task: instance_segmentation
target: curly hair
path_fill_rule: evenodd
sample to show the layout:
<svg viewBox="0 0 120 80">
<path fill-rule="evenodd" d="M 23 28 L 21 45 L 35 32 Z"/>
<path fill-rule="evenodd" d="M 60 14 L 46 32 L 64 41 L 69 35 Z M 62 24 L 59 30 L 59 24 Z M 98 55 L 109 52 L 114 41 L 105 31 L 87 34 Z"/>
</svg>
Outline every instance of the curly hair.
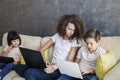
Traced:
<svg viewBox="0 0 120 80">
<path fill-rule="evenodd" d="M 57 30 L 56 30 L 59 35 L 63 37 L 65 36 L 66 32 L 65 33 L 66 26 L 69 24 L 67 23 L 71 23 L 74 24 L 75 28 L 75 32 L 74 33 L 70 39 L 76 38 L 77 40 L 78 42 L 78 40 L 83 38 L 84 32 L 84 22 L 83 21 L 78 15 L 74 14 L 68 14 L 61 16 L 61 17 L 57 25 Z"/>
</svg>

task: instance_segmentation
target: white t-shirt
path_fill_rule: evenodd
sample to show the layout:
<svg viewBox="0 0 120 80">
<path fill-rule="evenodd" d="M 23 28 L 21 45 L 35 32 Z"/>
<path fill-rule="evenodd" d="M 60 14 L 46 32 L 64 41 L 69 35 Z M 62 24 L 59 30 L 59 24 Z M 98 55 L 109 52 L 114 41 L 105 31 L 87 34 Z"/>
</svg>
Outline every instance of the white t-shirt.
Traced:
<svg viewBox="0 0 120 80">
<path fill-rule="evenodd" d="M 67 56 L 68 56 L 71 49 L 71 47 L 80 46 L 82 45 L 78 44 L 77 45 L 77 40 L 76 39 L 70 40 L 63 40 L 63 38 L 59 36 L 60 35 L 56 33 L 56 34 L 52 36 L 52 39 L 54 43 L 55 43 L 54 48 L 53 56 L 52 63 L 56 63 L 56 59 L 65 60 L 66 60 Z"/>
<path fill-rule="evenodd" d="M 20 54 L 19 47 L 12 49 L 7 55 L 6 57 L 11 57 L 15 60 L 13 61 L 20 61 Z M 5 51 L 9 48 L 8 44 L 7 47 L 6 45 L 3 51 Z"/>
<path fill-rule="evenodd" d="M 106 52 L 103 48 L 99 47 L 98 47 L 96 51 L 91 53 L 92 52 L 88 52 L 90 51 L 85 47 L 81 47 L 78 52 L 77 58 L 81 59 L 79 65 L 81 70 L 82 69 L 92 69 L 90 68 L 95 69 L 96 65 L 97 57 L 101 54 L 105 54 Z"/>
</svg>

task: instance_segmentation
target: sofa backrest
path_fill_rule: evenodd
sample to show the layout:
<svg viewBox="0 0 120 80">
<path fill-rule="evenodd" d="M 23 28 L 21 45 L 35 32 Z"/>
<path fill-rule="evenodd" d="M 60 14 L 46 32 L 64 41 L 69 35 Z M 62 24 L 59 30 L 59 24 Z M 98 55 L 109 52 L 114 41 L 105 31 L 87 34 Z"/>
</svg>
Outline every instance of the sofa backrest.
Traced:
<svg viewBox="0 0 120 80">
<path fill-rule="evenodd" d="M 120 59 L 120 36 L 112 36 L 108 37 L 102 37 L 102 38 L 99 44 L 100 46 L 107 50 L 109 49 L 112 50 L 113 53 L 115 53 L 116 60 L 119 61 Z M 35 50 L 38 50 L 40 47 L 41 46 L 47 42 L 50 38 L 50 36 L 44 37 L 44 38 L 37 36 L 32 36 L 20 34 L 20 35 L 22 42 L 23 47 Z M 7 43 L 7 33 L 3 34 L 2 46 L 4 47 Z M 52 59 L 53 49 L 54 46 L 51 46 L 49 49 L 49 53 L 50 61 Z M 82 41 L 83 46 L 84 45 L 84 41 Z"/>
<path fill-rule="evenodd" d="M 37 50 L 50 39 L 50 36 L 44 37 L 44 38 L 37 36 L 33 36 L 20 34 L 21 39 L 22 43 L 21 45 L 25 48 L 32 49 L 33 50 Z M 2 43 L 3 49 L 5 46 L 6 44 L 7 46 L 7 33 L 4 33 L 3 36 Z M 53 47 L 55 46 L 51 46 L 48 51 L 49 55 L 49 59 L 51 62 L 53 51 Z"/>
<path fill-rule="evenodd" d="M 22 43 L 21 44 L 23 47 L 35 50 L 38 50 L 40 47 L 40 43 L 42 39 L 41 37 L 36 36 L 32 36 L 20 34 L 21 39 Z M 3 33 L 2 45 L 4 48 L 6 44 L 7 46 L 7 33 L 5 33 L 4 35 Z"/>
<path fill-rule="evenodd" d="M 119 61 L 120 59 L 120 36 L 110 36 L 108 37 L 102 37 L 101 41 L 100 41 L 99 45 L 102 47 L 106 50 L 110 49 L 115 55 L 117 61 Z"/>
</svg>

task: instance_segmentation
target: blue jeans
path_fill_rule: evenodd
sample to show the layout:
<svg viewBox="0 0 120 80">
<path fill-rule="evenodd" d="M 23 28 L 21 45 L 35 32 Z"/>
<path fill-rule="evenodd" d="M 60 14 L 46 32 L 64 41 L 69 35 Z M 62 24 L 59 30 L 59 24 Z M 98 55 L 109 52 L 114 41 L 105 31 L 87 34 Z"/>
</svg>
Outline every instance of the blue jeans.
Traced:
<svg viewBox="0 0 120 80">
<path fill-rule="evenodd" d="M 87 74 L 83 75 L 83 80 L 98 80 L 98 77 L 94 74 Z"/>
<path fill-rule="evenodd" d="M 94 80 L 98 80 L 97 76 L 94 74 L 85 74 L 84 76 L 83 74 L 83 80 Z M 56 80 L 82 80 L 82 79 L 80 79 L 74 78 L 66 75 L 62 75 Z"/>
<path fill-rule="evenodd" d="M 30 68 L 26 70 L 25 75 L 25 79 L 28 80 L 56 80 L 60 75 L 60 73 L 58 69 L 53 72 L 54 73 L 49 74 L 47 73 L 43 70 L 38 69 L 34 68 Z"/>
<path fill-rule="evenodd" d="M 3 79 L 5 76 L 6 75 L 15 67 L 15 64 L 11 63 L 6 63 L 8 64 L 4 63 L 0 63 L 0 69 L 2 69 L 0 73 L 0 77 Z"/>
<path fill-rule="evenodd" d="M 65 75 L 61 75 L 57 80 L 76 80 L 76 79 L 70 76 Z"/>
<path fill-rule="evenodd" d="M 15 72 L 22 77 L 24 77 L 25 70 L 26 71 L 29 67 L 27 65 L 23 64 L 18 64 L 20 65 L 16 65 L 15 68 Z"/>
</svg>

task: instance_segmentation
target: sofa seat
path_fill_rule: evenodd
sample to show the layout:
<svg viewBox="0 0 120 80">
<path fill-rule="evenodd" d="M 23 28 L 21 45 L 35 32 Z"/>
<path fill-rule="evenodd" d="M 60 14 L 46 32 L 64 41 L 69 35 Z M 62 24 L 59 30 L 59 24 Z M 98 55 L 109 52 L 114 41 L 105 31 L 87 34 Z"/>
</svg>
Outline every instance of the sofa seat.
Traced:
<svg viewBox="0 0 120 80">
<path fill-rule="evenodd" d="M 14 70 L 12 71 L 7 75 L 5 76 L 3 80 L 25 80 L 25 79 L 21 77 L 17 74 L 16 73 Z"/>
</svg>

